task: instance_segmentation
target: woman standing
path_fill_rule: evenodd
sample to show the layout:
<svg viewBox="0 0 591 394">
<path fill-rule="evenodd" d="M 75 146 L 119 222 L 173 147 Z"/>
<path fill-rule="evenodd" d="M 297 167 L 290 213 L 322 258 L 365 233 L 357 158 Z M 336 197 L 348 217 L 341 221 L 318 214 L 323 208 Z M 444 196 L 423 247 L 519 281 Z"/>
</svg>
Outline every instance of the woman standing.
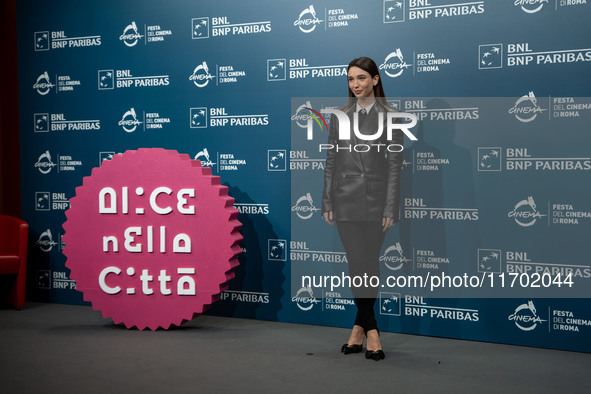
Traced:
<svg viewBox="0 0 591 394">
<path fill-rule="evenodd" d="M 347 255 L 350 278 L 379 276 L 379 255 L 386 231 L 399 220 L 399 194 L 402 159 L 402 148 L 403 136 L 400 130 L 393 130 L 392 140 L 387 140 L 387 112 L 394 111 L 387 105 L 377 65 L 371 58 L 363 57 L 352 60 L 348 67 L 349 104 L 342 110 L 349 116 L 351 128 L 357 119 L 360 135 L 373 136 L 380 127 L 378 121 L 382 121 L 382 135 L 376 140 L 359 139 L 352 130 L 350 140 L 338 140 L 338 119 L 334 115 L 331 121 L 328 143 L 335 147 L 327 152 L 322 203 L 322 214 L 326 222 L 331 225 L 335 224 Z M 377 287 L 352 287 L 358 312 L 348 343 L 341 348 L 345 354 L 361 352 L 365 337 L 367 341 L 366 358 L 378 361 L 385 357 L 381 347 L 374 312 L 374 306 L 377 294 Z M 395 149 L 387 150 L 390 146 L 399 147 Z"/>
</svg>

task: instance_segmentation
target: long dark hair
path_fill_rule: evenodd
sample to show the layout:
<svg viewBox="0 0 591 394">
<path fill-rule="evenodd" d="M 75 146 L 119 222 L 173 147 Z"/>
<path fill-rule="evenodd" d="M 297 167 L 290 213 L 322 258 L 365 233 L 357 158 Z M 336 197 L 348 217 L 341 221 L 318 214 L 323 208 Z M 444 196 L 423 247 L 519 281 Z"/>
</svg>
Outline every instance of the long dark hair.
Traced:
<svg viewBox="0 0 591 394">
<path fill-rule="evenodd" d="M 357 67 L 369 73 L 372 78 L 377 75 L 379 76 L 378 83 L 373 87 L 374 93 L 376 100 L 379 104 L 385 108 L 388 107 L 384 90 L 382 84 L 382 79 L 378 67 L 374 61 L 370 58 L 366 57 L 360 57 L 351 61 L 348 66 L 347 71 L 352 67 Z M 356 103 L 357 99 L 349 87 L 348 89 L 349 101 L 348 108 Z"/>
</svg>

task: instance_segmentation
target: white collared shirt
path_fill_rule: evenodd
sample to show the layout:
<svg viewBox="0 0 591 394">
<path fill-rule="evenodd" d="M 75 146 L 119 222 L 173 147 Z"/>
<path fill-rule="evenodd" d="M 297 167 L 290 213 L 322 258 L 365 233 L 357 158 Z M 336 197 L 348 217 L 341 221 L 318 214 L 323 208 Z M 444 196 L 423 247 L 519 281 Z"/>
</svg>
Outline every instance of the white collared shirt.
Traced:
<svg viewBox="0 0 591 394">
<path fill-rule="evenodd" d="M 370 111 L 375 104 L 375 100 L 372 104 L 368 105 L 365 109 L 366 113 L 368 113 L 368 115 Z M 360 103 L 356 102 L 356 112 L 358 112 L 363 109 L 359 104 Z"/>
</svg>

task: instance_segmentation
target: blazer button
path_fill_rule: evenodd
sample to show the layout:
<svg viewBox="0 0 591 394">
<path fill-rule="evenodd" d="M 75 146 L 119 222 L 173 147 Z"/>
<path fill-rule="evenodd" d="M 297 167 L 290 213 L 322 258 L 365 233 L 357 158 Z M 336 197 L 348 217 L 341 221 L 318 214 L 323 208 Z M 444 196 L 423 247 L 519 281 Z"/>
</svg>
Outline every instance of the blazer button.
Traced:
<svg viewBox="0 0 591 394">
<path fill-rule="evenodd" d="M 364 177 L 365 174 L 363 173 L 359 176 Z"/>
</svg>

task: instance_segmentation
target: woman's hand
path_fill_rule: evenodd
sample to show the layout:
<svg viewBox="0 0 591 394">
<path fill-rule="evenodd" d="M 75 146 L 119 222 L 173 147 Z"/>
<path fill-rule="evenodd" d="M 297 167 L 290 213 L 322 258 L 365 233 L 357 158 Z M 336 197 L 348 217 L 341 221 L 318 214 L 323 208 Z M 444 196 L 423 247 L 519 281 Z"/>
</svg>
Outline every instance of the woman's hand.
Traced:
<svg viewBox="0 0 591 394">
<path fill-rule="evenodd" d="M 332 226 L 332 225 L 336 225 L 335 224 L 333 216 L 333 211 L 329 211 L 327 212 L 323 212 L 322 216 L 326 222 L 327 223 Z"/>
<path fill-rule="evenodd" d="M 394 225 L 394 220 L 393 218 L 383 217 L 382 223 L 383 231 L 384 232 L 385 232 Z"/>
</svg>

